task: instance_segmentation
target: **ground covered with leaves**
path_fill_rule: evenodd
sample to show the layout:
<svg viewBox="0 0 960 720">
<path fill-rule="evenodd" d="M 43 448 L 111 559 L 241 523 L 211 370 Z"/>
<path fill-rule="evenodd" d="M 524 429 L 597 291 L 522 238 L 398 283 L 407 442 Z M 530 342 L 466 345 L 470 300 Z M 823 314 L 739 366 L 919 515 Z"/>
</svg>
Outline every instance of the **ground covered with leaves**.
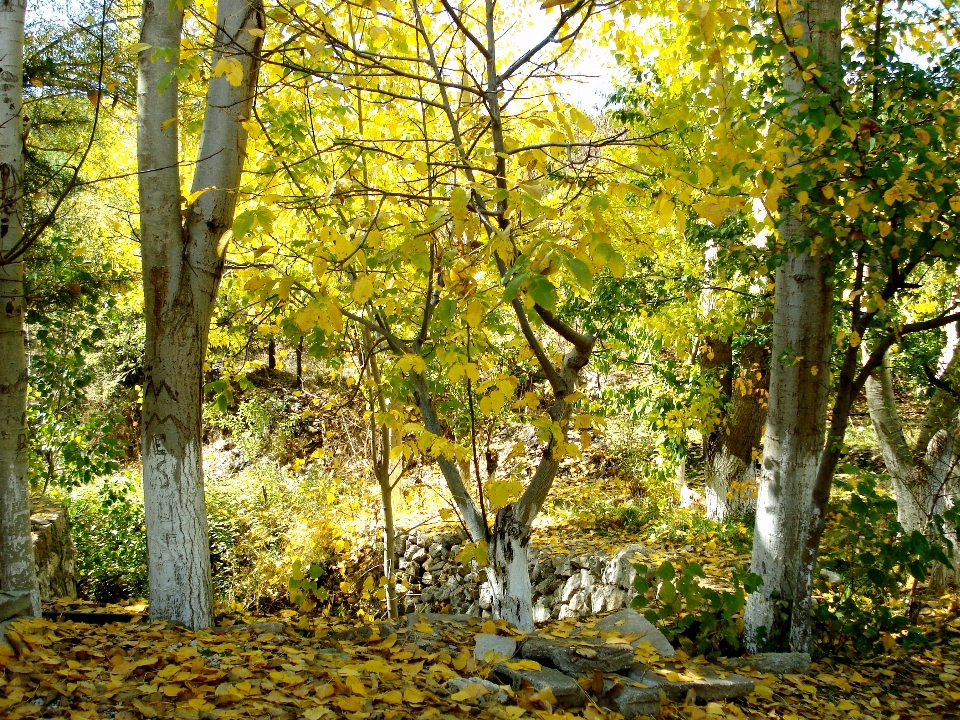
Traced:
<svg viewBox="0 0 960 720">
<path fill-rule="evenodd" d="M 491 667 L 472 656 L 476 634 L 518 635 L 504 624 L 479 621 L 466 626 L 432 627 L 429 622 L 358 625 L 323 617 L 301 617 L 291 611 L 272 617 L 222 617 L 218 629 L 196 632 L 147 620 L 142 605 L 101 607 L 61 603 L 55 609 L 133 613 L 131 621 L 96 624 L 60 619 L 17 620 L 5 629 L 10 646 L 0 644 L 0 717 L 134 720 L 167 717 L 196 720 L 242 717 L 316 720 L 320 718 L 542 718 L 619 718 L 593 701 L 578 710 L 559 709 L 550 693 L 507 689 L 507 702 L 493 703 L 479 684 L 451 692 L 446 683 L 456 677 L 486 677 Z M 730 702 L 664 704 L 660 717 L 696 720 L 703 718 L 960 718 L 960 598 L 946 596 L 928 603 L 923 622 L 934 637 L 928 648 L 910 653 L 898 647 L 892 653 L 851 664 L 822 660 L 813 664 L 810 674 L 780 676 L 738 669 L 757 683 L 753 695 Z M 641 645 L 636 652 L 658 672 L 698 678 L 705 660 L 678 654 L 679 662 L 651 661 L 648 647 Z M 567 636 L 575 623 L 568 621 L 540 627 L 539 635 Z M 591 698 L 597 698 L 598 677 L 583 677 L 581 684 Z M 576 624 L 589 636 L 594 620 Z"/>
</svg>

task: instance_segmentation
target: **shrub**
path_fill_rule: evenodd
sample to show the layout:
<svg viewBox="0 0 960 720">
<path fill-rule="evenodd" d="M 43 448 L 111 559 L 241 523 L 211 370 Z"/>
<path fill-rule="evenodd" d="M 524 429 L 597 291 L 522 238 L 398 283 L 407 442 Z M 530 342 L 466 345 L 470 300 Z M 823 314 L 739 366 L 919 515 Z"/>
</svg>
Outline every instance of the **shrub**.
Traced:
<svg viewBox="0 0 960 720">
<path fill-rule="evenodd" d="M 101 602 L 114 602 L 126 599 L 146 597 L 148 593 L 145 526 L 142 495 L 133 478 L 121 476 L 119 480 L 115 478 L 86 485 L 74 491 L 69 499 L 75 549 L 78 587 L 81 596 Z"/>
<path fill-rule="evenodd" d="M 630 605 L 639 610 L 645 608 L 644 616 L 658 627 L 671 642 L 678 642 L 688 654 L 712 657 L 736 653 L 740 647 L 739 639 L 742 629 L 742 617 L 747 595 L 755 590 L 762 582 L 760 576 L 737 569 L 733 573 L 733 591 L 717 590 L 700 585 L 699 578 L 706 578 L 703 568 L 698 563 L 688 563 L 675 568 L 668 560 L 653 571 L 644 564 L 633 565 L 637 572 L 634 584 L 638 594 Z"/>
<path fill-rule="evenodd" d="M 835 487 L 841 494 L 830 508 L 820 561 L 821 572 L 815 579 L 815 590 L 820 598 L 813 611 L 818 643 L 822 652 L 848 654 L 882 652 L 900 643 L 907 646 L 923 642 L 923 637 L 916 625 L 919 605 L 919 583 L 924 582 L 936 562 L 952 564 L 943 549 L 948 546 L 941 533 L 938 541 L 933 542 L 919 530 L 906 534 L 898 521 L 896 501 L 880 489 L 877 481 L 882 477 L 847 466 L 842 470 L 855 475 L 853 482 L 835 481 Z M 957 525 L 956 510 L 942 518 L 935 518 L 934 527 L 943 527 L 945 521 Z"/>
</svg>

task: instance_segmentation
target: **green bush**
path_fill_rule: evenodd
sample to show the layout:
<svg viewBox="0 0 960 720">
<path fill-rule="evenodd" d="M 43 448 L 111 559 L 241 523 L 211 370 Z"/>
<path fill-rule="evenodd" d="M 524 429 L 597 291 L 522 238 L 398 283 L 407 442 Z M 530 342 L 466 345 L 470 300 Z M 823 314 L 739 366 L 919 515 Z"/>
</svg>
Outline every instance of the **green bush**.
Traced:
<svg viewBox="0 0 960 720">
<path fill-rule="evenodd" d="M 86 485 L 74 491 L 69 500 L 73 535 L 76 552 L 76 566 L 79 592 L 81 596 L 100 602 L 114 602 L 126 599 L 147 597 L 148 591 L 145 526 L 142 495 L 136 483 L 130 477 L 119 480 L 109 479 Z"/>
<path fill-rule="evenodd" d="M 306 566 L 335 568 L 355 547 L 358 527 L 343 517 L 361 518 L 360 505 L 366 501 L 363 484 L 343 481 L 319 472 L 289 473 L 273 462 L 254 463 L 235 476 L 207 482 L 206 493 L 213 581 L 216 598 L 227 603 L 259 607 L 288 604 L 290 570 L 298 560 Z M 103 481 L 82 487 L 73 493 L 70 503 L 76 549 L 79 587 L 82 596 L 102 602 L 148 596 L 145 530 L 142 493 L 137 481 L 127 477 L 123 482 Z"/>
<path fill-rule="evenodd" d="M 245 458 L 252 462 L 264 457 L 281 459 L 287 442 L 294 432 L 299 419 L 296 415 L 290 412 L 283 397 L 263 391 L 254 390 L 250 396 L 240 401 L 235 410 L 227 409 L 217 406 L 208 409 L 205 419 L 213 426 L 227 431 L 243 452 Z M 218 383 L 210 383 L 212 387 Z"/>
<path fill-rule="evenodd" d="M 655 571 L 642 564 L 634 565 L 637 574 L 633 585 L 638 594 L 630 605 L 639 610 L 646 608 L 644 615 L 650 622 L 658 626 L 670 642 L 678 642 L 689 655 L 701 655 L 712 657 L 737 653 L 740 649 L 739 637 L 742 631 L 742 613 L 746 604 L 746 596 L 757 589 L 762 581 L 759 576 L 736 569 L 732 578 L 734 586 L 733 591 L 719 590 L 701 586 L 698 578 L 706 578 L 703 568 L 698 563 L 688 563 L 676 568 L 666 560 Z"/>
<path fill-rule="evenodd" d="M 820 598 L 813 611 L 818 643 L 823 653 L 864 654 L 888 650 L 898 643 L 907 646 L 923 642 L 923 637 L 915 622 L 919 611 L 920 587 L 936 562 L 953 564 L 945 551 L 948 545 L 941 532 L 933 531 L 932 536 L 941 535 L 935 543 L 920 531 L 905 533 L 898 521 L 896 500 L 877 486 L 880 477 L 848 466 L 842 471 L 856 474 L 853 482 L 835 481 L 839 497 L 830 508 L 820 561 L 821 572 L 815 579 L 815 592 Z M 956 511 L 943 518 L 935 518 L 934 528 L 948 522 L 957 525 Z"/>
</svg>

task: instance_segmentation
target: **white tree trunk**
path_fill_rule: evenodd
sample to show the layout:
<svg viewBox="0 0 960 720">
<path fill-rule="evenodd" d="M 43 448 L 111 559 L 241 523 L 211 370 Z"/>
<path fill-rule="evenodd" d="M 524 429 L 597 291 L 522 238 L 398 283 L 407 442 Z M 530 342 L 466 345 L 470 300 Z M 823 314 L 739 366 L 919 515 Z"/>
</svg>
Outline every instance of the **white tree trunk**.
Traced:
<svg viewBox="0 0 960 720">
<path fill-rule="evenodd" d="M 532 590 L 529 572 L 527 548 L 530 540 L 530 525 L 516 521 L 513 504 L 499 511 L 489 545 L 489 564 L 487 568 L 487 577 L 492 593 L 492 612 L 494 617 L 504 619 L 513 624 L 520 630 L 530 633 L 534 632 Z"/>
<path fill-rule="evenodd" d="M 764 627 L 768 639 L 782 645 L 790 633 L 790 603 L 802 589 L 802 576 L 813 573 L 813 568 L 801 567 L 802 540 L 811 521 L 812 497 L 826 425 L 831 329 L 832 289 L 826 285 L 820 259 L 804 254 L 794 256 L 778 268 L 776 280 L 770 391 L 752 559 L 752 571 L 763 578 L 763 584 L 748 599 L 744 617 L 746 645 L 752 651 L 757 651 L 757 632 Z M 802 232 L 794 219 L 784 229 L 784 234 Z M 781 360 L 782 353 L 794 352 Z"/>
<path fill-rule="evenodd" d="M 186 208 L 181 210 L 178 134 L 176 119 L 178 111 L 178 88 L 176 79 L 158 94 L 158 81 L 178 63 L 176 57 L 166 62 L 161 53 L 148 48 L 140 53 L 138 85 L 138 158 L 140 173 L 141 239 L 146 327 L 145 376 L 143 411 L 143 478 L 147 532 L 151 618 L 170 620 L 194 628 L 211 625 L 213 603 L 201 457 L 202 368 L 211 316 L 222 271 L 245 152 L 246 133 L 241 123 L 249 117 L 256 81 L 261 34 L 246 31 L 263 29 L 263 9 L 258 0 L 221 0 L 218 7 L 217 30 L 212 66 L 222 58 L 238 60 L 243 70 L 243 82 L 235 87 L 224 77 L 210 79 L 192 191 L 207 189 Z M 164 0 L 144 0 L 142 41 L 153 48 L 179 48 L 184 12 Z"/>
<path fill-rule="evenodd" d="M 23 264 L 20 259 L 20 245 L 23 239 L 22 196 L 23 142 L 22 133 L 22 86 L 25 0 L 6 0 L 0 4 L 0 153 L 0 499 L 0 590 L 31 593 L 31 610 L 34 616 L 41 614 L 31 533 L 26 420 L 27 392 L 27 367 L 24 334 L 25 302 L 23 286 Z"/>
<path fill-rule="evenodd" d="M 816 557 L 809 558 L 808 540 L 820 523 L 822 511 L 814 502 L 820 456 L 825 434 L 832 344 L 832 288 L 826 284 L 822 259 L 805 253 L 791 255 L 777 270 L 769 400 L 751 569 L 764 580 L 760 588 L 749 596 L 744 616 L 747 649 L 756 652 L 758 633 L 764 627 L 768 640 L 782 647 L 788 642 L 794 651 L 810 651 L 810 625 L 807 613 Z M 833 69 L 840 61 L 841 0 L 807 0 L 786 24 L 799 23 L 804 32 L 797 42 L 811 47 L 808 63 L 815 60 L 818 68 Z M 804 94 L 806 83 L 789 57 L 784 64 L 784 88 L 788 95 L 799 98 Z M 812 235 L 799 216 L 794 214 L 782 223 L 779 235 L 789 243 Z"/>
</svg>

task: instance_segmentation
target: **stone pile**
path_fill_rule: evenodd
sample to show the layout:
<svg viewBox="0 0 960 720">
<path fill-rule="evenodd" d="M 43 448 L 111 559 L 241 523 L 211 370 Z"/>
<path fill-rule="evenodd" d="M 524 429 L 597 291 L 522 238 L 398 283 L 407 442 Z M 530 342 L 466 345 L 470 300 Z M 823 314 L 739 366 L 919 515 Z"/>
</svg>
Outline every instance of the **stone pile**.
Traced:
<svg viewBox="0 0 960 720">
<path fill-rule="evenodd" d="M 631 564 L 651 551 L 641 545 L 629 545 L 612 556 L 603 551 L 585 554 L 554 554 L 532 547 L 527 551 L 533 589 L 534 621 L 540 623 L 555 619 L 581 618 L 618 610 L 628 606 L 634 597 L 633 582 L 636 573 Z M 406 595 L 404 609 L 409 613 L 439 611 L 489 618 L 492 599 L 484 569 L 473 560 L 463 563 L 456 559 L 467 541 L 464 535 L 453 532 L 431 537 L 416 531 L 399 534 L 397 540 L 398 568 L 405 578 Z"/>
<path fill-rule="evenodd" d="M 559 707 L 573 708 L 582 706 L 591 700 L 630 719 L 660 713 L 663 701 L 683 702 L 712 701 L 746 696 L 754 691 L 754 681 L 719 667 L 676 660 L 674 650 L 661 632 L 632 609 L 623 609 L 596 622 L 577 627 L 567 638 L 551 634 L 526 636 L 509 627 L 499 630 L 507 634 L 494 634 L 482 631 L 475 635 L 474 658 L 484 663 L 492 663 L 487 677 L 456 678 L 449 681 L 448 690 L 453 693 L 472 688 L 497 703 L 507 699 L 500 687 L 509 686 L 515 692 L 529 688 Z M 408 615 L 406 640 L 425 647 L 445 636 L 445 628 L 455 626 L 467 631 L 478 627 L 479 621 L 472 616 L 426 613 Z"/>
</svg>

